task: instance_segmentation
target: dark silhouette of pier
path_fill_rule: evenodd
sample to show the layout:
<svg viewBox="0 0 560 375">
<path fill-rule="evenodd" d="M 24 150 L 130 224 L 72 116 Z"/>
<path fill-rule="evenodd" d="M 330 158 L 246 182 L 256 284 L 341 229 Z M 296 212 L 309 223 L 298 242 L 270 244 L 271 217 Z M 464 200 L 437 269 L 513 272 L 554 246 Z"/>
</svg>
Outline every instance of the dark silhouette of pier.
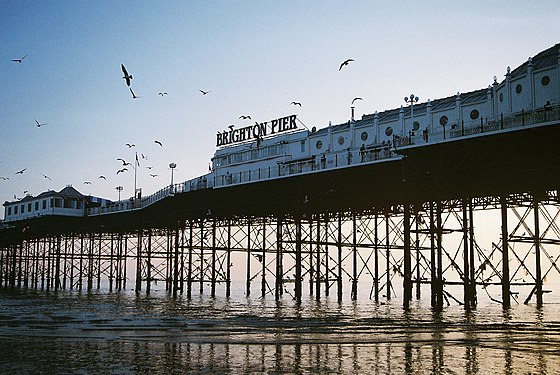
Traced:
<svg viewBox="0 0 560 375">
<path fill-rule="evenodd" d="M 153 283 L 163 283 L 169 293 L 190 296 L 194 293 L 231 294 L 232 258 L 244 259 L 246 294 L 272 295 L 279 299 L 288 292 L 299 300 L 306 292 L 318 298 L 332 293 L 341 301 L 345 294 L 356 300 L 359 288 L 367 288 L 375 302 L 398 297 L 406 309 L 414 298 L 422 298 L 422 285 L 428 285 L 433 308 L 442 308 L 446 302 L 475 307 L 482 289 L 499 286 L 500 294 L 491 297 L 508 308 L 513 301 L 543 305 L 544 281 L 558 272 L 560 230 L 558 226 L 560 173 L 560 124 L 557 116 L 550 115 L 529 125 L 520 117 L 509 120 L 518 123 L 515 128 L 499 122 L 470 134 L 462 133 L 436 143 L 398 146 L 395 151 L 401 158 L 218 188 L 208 188 L 174 194 L 142 209 L 76 218 L 48 216 L 10 223 L 0 231 L 0 283 L 4 287 L 93 290 L 105 282 L 111 291 L 133 287 L 138 292 L 150 293 Z M 489 233 L 496 234 L 491 244 L 483 244 L 482 238 Z M 447 290 L 451 286 L 462 286 L 461 296 Z"/>
</svg>

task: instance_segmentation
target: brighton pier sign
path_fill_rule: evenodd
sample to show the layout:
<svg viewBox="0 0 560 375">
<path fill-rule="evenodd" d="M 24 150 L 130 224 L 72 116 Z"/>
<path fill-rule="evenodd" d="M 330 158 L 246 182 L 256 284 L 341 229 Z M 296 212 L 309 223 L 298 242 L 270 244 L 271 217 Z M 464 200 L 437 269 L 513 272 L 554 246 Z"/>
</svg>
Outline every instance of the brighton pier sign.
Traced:
<svg viewBox="0 0 560 375">
<path fill-rule="evenodd" d="M 229 130 L 225 130 L 221 132 L 218 132 L 216 145 L 217 147 L 235 144 L 254 139 L 261 139 L 266 136 L 269 135 L 286 132 L 292 130 L 297 129 L 296 120 L 296 114 L 261 123 L 256 122 L 255 124 L 241 128 L 235 129 L 234 125 L 230 125 Z"/>
</svg>

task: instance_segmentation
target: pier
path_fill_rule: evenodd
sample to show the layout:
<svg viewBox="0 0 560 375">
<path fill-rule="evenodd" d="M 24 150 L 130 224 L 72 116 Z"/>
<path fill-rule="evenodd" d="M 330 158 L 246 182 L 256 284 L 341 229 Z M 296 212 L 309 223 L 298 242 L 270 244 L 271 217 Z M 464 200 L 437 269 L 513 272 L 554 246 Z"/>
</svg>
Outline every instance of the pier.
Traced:
<svg viewBox="0 0 560 375">
<path fill-rule="evenodd" d="M 354 299 L 365 289 L 374 301 L 397 299 L 408 309 L 412 300 L 427 298 L 437 310 L 450 303 L 476 308 L 479 295 L 494 287 L 500 291 L 490 297 L 507 308 L 513 303 L 535 303 L 542 306 L 546 293 L 545 280 L 559 275 L 560 243 L 558 188 L 560 184 L 560 110 L 556 107 L 548 111 L 540 109 L 512 117 L 490 129 L 458 129 L 463 133 L 424 145 L 406 144 L 395 146 L 395 158 L 380 162 L 365 162 L 347 167 L 291 174 L 276 178 L 218 187 L 206 186 L 190 190 L 181 185 L 167 187 L 164 194 L 144 207 L 112 212 L 93 211 L 83 217 L 48 216 L 6 223 L 0 233 L 0 283 L 3 287 L 51 290 L 95 290 L 105 285 L 110 291 L 133 289 L 138 293 L 149 293 L 156 283 L 170 294 L 191 296 L 196 293 L 230 296 L 233 270 L 244 270 L 245 294 L 301 300 L 306 294 L 318 299 L 328 296 Z"/>
</svg>

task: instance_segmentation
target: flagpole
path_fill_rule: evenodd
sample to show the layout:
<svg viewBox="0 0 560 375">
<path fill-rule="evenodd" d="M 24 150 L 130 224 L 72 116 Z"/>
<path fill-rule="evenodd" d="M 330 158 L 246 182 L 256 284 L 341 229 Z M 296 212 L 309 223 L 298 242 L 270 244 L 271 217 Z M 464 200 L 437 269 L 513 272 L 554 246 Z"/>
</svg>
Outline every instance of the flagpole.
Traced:
<svg viewBox="0 0 560 375">
<path fill-rule="evenodd" d="M 138 163 L 137 152 L 135 152 L 135 156 L 134 171 L 134 200 L 136 200 L 137 182 L 137 169 Z"/>
</svg>

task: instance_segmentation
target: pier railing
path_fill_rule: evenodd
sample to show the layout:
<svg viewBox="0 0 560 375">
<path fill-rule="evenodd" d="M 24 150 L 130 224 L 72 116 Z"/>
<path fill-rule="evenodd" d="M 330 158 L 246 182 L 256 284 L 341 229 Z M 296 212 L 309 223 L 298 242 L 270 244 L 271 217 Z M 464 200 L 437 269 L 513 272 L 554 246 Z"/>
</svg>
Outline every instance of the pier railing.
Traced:
<svg viewBox="0 0 560 375">
<path fill-rule="evenodd" d="M 415 134 L 410 134 L 406 136 L 395 136 L 392 142 L 364 150 L 354 149 L 342 150 L 324 157 L 316 156 L 297 161 L 287 161 L 272 167 L 246 170 L 234 174 L 215 176 L 210 174 L 183 182 L 167 186 L 148 196 L 119 201 L 105 207 L 95 207 L 87 210 L 88 215 L 97 215 L 141 209 L 149 206 L 163 199 L 177 194 L 209 188 L 217 188 L 249 183 L 301 174 L 346 167 L 398 158 L 397 151 L 399 147 L 411 146 L 444 141 L 451 139 L 506 130 L 560 120 L 560 105 L 548 105 L 543 108 L 536 109 L 531 111 L 523 111 L 506 116 L 502 114 L 497 118 L 483 118 L 465 122 L 448 124 L 435 131 L 419 131 Z"/>
</svg>

